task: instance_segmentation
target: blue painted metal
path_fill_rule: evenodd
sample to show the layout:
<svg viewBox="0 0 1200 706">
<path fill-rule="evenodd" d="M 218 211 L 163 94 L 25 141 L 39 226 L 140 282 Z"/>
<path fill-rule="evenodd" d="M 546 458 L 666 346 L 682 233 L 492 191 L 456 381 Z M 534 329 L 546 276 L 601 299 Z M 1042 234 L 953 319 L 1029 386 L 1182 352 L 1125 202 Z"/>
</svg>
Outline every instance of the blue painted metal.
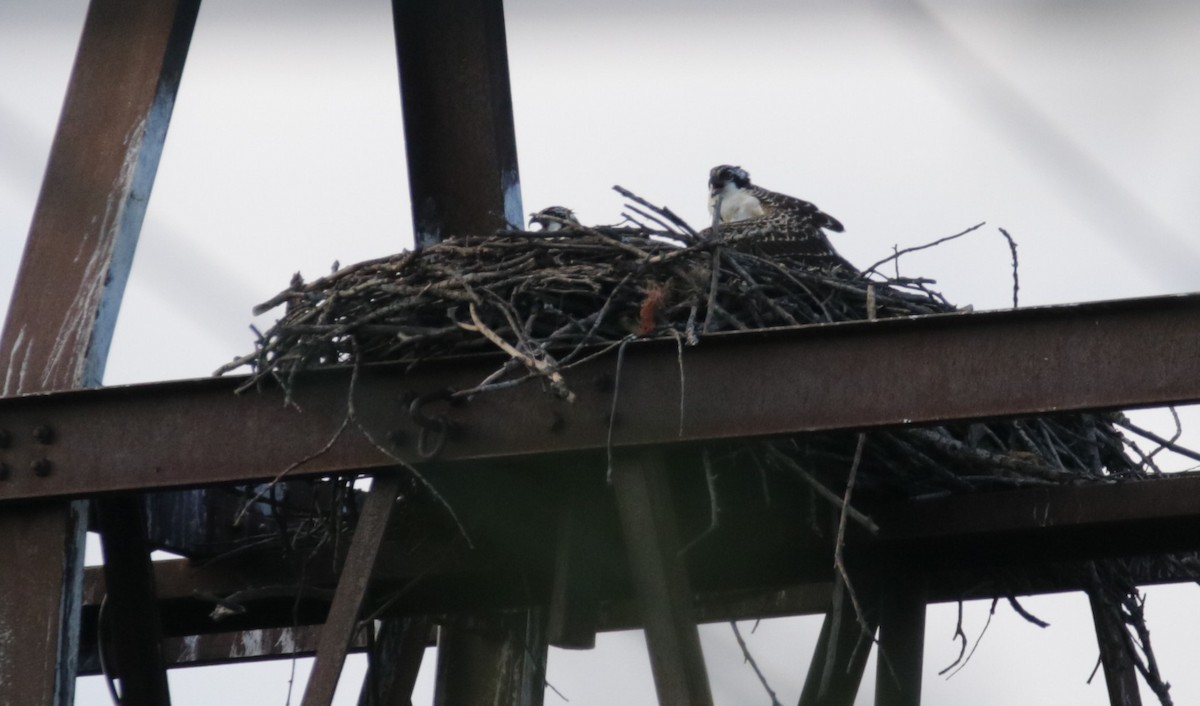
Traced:
<svg viewBox="0 0 1200 706">
<path fill-rule="evenodd" d="M 9 395 L 97 386 L 101 381 L 114 326 L 198 8 L 198 0 L 94 0 L 87 13 L 79 48 L 0 343 L 0 394 Z M 0 515 L 0 566 L 22 568 L 0 572 L 0 673 L 0 704 L 72 704 L 78 650 L 83 541 L 87 520 L 87 504 L 58 502 L 4 510 Z M 34 463 L 40 478 L 56 472 L 43 442 Z M 28 473 L 29 465 L 11 472 Z"/>
</svg>

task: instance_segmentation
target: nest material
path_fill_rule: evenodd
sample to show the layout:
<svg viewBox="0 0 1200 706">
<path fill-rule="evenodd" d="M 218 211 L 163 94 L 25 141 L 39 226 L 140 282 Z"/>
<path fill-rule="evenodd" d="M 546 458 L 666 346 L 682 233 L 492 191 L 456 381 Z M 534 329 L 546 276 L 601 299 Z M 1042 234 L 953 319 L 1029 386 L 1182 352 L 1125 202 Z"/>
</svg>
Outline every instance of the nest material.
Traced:
<svg viewBox="0 0 1200 706">
<path fill-rule="evenodd" d="M 950 312 L 957 309 L 922 280 L 814 268 L 788 256 L 767 257 L 709 242 L 684 247 L 664 238 L 673 232 L 621 227 L 560 230 L 557 238 L 530 233 L 457 238 L 421 250 L 354 265 L 307 284 L 297 276 L 289 288 L 258 308 L 260 312 L 286 304 L 284 316 L 261 337 L 256 351 L 221 370 L 252 367 L 251 385 L 273 377 L 289 387 L 294 375 L 306 369 L 356 362 L 409 360 L 499 350 L 509 355 L 507 362 L 479 387 L 456 393 L 465 396 L 533 377 L 547 380 L 560 396 L 572 395 L 561 373 L 601 347 L 639 336 L 676 336 L 694 345 L 703 333 Z M 1151 462 L 1116 429 L 1117 415 L 1076 414 L 1009 422 L 872 432 L 864 451 L 860 479 L 870 486 L 908 495 L 995 487 L 1139 477 L 1155 472 Z M 852 454 L 843 434 L 815 434 L 774 445 L 795 462 L 847 466 Z"/>
<path fill-rule="evenodd" d="M 714 241 L 697 242 L 688 232 L 637 227 L 569 227 L 553 234 L 509 232 L 486 237 L 457 237 L 424 249 L 352 265 L 309 283 L 296 276 L 290 287 L 256 309 L 257 314 L 284 304 L 286 313 L 259 340 L 256 350 L 217 371 L 251 367 L 249 387 L 274 378 L 288 388 L 295 374 L 310 368 L 352 363 L 405 360 L 500 350 L 509 358 L 480 386 L 455 393 L 463 397 L 532 379 L 546 380 L 557 395 L 572 396 L 562 372 L 604 347 L 640 336 L 671 336 L 695 345 L 704 333 L 957 311 L 924 280 L 816 268 L 801 259 L 731 248 Z M 1157 472 L 1152 459 L 1116 428 L 1125 420 L 1118 414 L 1073 414 L 1014 421 L 869 432 L 860 457 L 859 488 L 909 496 L 1008 487 L 1140 478 Z M 838 505 L 857 446 L 852 434 L 813 434 L 750 445 L 757 464 L 800 476 L 825 498 Z M 1137 591 L 1111 563 L 1106 574 L 1083 577 L 1086 585 L 1110 598 L 1103 602 L 1140 637 L 1144 628 Z M 1171 702 L 1146 644 L 1145 654 L 1132 656 L 1164 704 Z"/>
</svg>

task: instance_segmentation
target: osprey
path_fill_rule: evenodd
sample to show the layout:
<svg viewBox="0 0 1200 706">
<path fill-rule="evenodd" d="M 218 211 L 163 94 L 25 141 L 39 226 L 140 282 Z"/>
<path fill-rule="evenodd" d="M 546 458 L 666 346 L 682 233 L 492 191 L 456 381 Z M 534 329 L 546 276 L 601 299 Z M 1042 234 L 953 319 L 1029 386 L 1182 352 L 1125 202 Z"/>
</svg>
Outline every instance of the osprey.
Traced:
<svg viewBox="0 0 1200 706">
<path fill-rule="evenodd" d="M 841 267 L 850 271 L 856 269 L 835 251 L 824 233 L 824 228 L 839 233 L 844 229 L 842 224 L 807 201 L 764 189 L 751 183 L 749 174 L 739 166 L 719 165 L 709 172 L 709 212 L 720 224 L 718 230 L 720 239 L 738 249 L 774 256 L 790 256 L 821 267 Z M 707 228 L 703 235 L 712 236 Z"/>
<path fill-rule="evenodd" d="M 561 206 L 551 206 L 530 215 L 530 227 L 536 224 L 540 226 L 542 232 L 555 232 L 571 226 L 577 226 L 581 225 L 571 209 Z"/>
</svg>

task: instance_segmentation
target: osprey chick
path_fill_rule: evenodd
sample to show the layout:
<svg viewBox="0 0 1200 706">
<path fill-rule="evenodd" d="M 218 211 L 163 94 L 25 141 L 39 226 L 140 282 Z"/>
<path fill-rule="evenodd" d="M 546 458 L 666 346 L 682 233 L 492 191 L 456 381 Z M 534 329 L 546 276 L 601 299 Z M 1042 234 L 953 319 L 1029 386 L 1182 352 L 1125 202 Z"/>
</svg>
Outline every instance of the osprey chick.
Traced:
<svg viewBox="0 0 1200 706">
<path fill-rule="evenodd" d="M 530 227 L 535 224 L 539 225 L 542 232 L 555 232 L 571 226 L 581 225 L 571 209 L 561 206 L 550 206 L 530 215 Z"/>
<path fill-rule="evenodd" d="M 739 249 L 755 251 L 767 255 L 788 255 L 800 258 L 822 267 L 842 267 L 853 271 L 854 267 L 836 253 L 825 234 L 824 228 L 838 233 L 844 230 L 841 223 L 809 202 L 783 194 L 767 190 L 751 183 L 749 174 L 739 166 L 719 165 L 709 172 L 709 212 L 720 222 L 719 233 L 721 239 Z"/>
</svg>

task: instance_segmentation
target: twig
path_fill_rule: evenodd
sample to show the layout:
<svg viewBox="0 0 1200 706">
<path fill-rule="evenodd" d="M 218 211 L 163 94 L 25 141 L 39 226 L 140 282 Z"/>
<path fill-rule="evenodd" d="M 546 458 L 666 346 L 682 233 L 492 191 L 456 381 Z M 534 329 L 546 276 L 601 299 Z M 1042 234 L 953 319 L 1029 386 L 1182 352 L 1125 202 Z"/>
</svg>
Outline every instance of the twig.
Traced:
<svg viewBox="0 0 1200 706">
<path fill-rule="evenodd" d="M 1192 459 L 1200 461 L 1200 454 L 1177 444 L 1154 433 L 1135 425 L 1127 419 L 1122 417 L 1116 420 L 1116 424 L 1128 430 L 1177 453 Z"/>
<path fill-rule="evenodd" d="M 691 547 L 695 545 L 718 528 L 721 509 L 719 503 L 716 486 L 716 473 L 714 469 L 708 448 L 702 448 L 701 453 L 702 465 L 704 470 L 710 505 L 710 519 L 708 527 L 679 550 L 680 555 L 685 554 Z"/>
<path fill-rule="evenodd" d="M 1175 426 L 1174 432 L 1169 440 L 1173 443 L 1177 442 L 1182 435 L 1183 430 L 1181 421 L 1175 405 L 1169 405 L 1167 408 L 1171 415 Z M 1167 447 L 1160 445 L 1146 457 L 1148 462 L 1156 455 Z"/>
<path fill-rule="evenodd" d="M 732 629 L 739 646 L 743 652 L 744 661 L 750 664 L 762 686 L 770 697 L 772 706 L 782 706 L 775 692 L 770 686 L 758 665 L 751 654 L 745 641 L 742 636 L 738 627 L 735 621 L 730 621 L 730 625 Z"/>
<path fill-rule="evenodd" d="M 834 493 L 802 467 L 800 464 L 777 448 L 774 444 L 768 444 L 764 447 L 767 454 L 781 465 L 793 471 L 821 497 L 829 502 L 841 512 L 854 520 L 873 535 L 878 535 L 879 527 L 871 518 L 860 511 L 846 504 L 844 498 Z"/>
<path fill-rule="evenodd" d="M 659 207 L 618 185 L 614 185 L 612 188 L 624 197 L 649 209 L 661 215 L 666 219 L 676 225 L 693 238 L 697 237 L 697 233 L 690 225 L 673 213 L 670 209 L 663 207 Z"/>
<path fill-rule="evenodd" d="M 996 610 L 998 599 L 994 597 L 986 621 L 965 659 L 960 656 L 960 661 L 956 661 L 958 666 L 945 678 L 949 679 L 953 677 L 967 665 L 970 661 L 981 642 L 989 627 Z M 948 670 L 956 665 L 952 664 L 946 670 L 942 670 L 939 675 L 943 674 Z M 961 601 L 960 603 L 960 618 L 961 616 Z"/>
<path fill-rule="evenodd" d="M 502 350 L 513 358 L 519 360 L 532 370 L 544 376 L 558 392 L 560 397 L 570 402 L 574 400 L 574 393 L 567 387 L 563 377 L 553 364 L 522 353 L 485 325 L 479 317 L 475 304 L 471 303 L 468 308 L 473 324 L 460 323 L 459 326 L 466 330 L 478 332 Z"/>
<path fill-rule="evenodd" d="M 958 233 L 944 237 L 935 241 L 921 245 L 902 249 L 896 251 L 891 255 L 873 264 L 861 272 L 864 276 L 876 271 L 879 266 L 892 261 L 898 261 L 899 257 L 906 254 L 930 248 L 961 237 L 966 235 L 982 227 L 986 222 L 981 222 Z"/>
<path fill-rule="evenodd" d="M 963 629 L 963 600 L 960 598 L 957 602 L 957 618 L 955 630 L 952 639 L 960 641 L 960 651 L 958 655 L 952 663 L 938 672 L 939 677 L 952 669 L 962 661 L 965 655 L 968 644 L 967 638 Z"/>
<path fill-rule="evenodd" d="M 240 526 L 241 521 L 252 505 L 261 499 L 269 492 L 286 476 L 291 472 L 327 453 L 338 440 L 344 432 L 351 420 L 349 412 L 347 412 L 336 431 L 320 449 L 289 465 L 263 486 L 249 499 L 244 503 L 235 516 L 232 525 Z"/>
<path fill-rule="evenodd" d="M 873 630 L 869 627 L 845 566 L 843 554 L 847 521 L 850 514 L 847 510 L 850 506 L 851 499 L 866 440 L 866 433 L 859 432 L 854 455 L 847 481 L 847 487 L 842 501 L 843 511 L 839 517 L 838 528 L 835 544 L 834 563 L 838 574 L 845 585 L 846 590 L 856 614 L 859 625 L 864 635 L 869 635 L 873 637 Z"/>
<path fill-rule="evenodd" d="M 1013 595 L 1010 595 L 1005 598 L 1016 613 L 1029 622 L 1041 628 L 1048 627 L 1050 624 L 1036 617 L 1023 608 Z"/>
<path fill-rule="evenodd" d="M 711 253 L 711 272 L 707 298 L 706 315 L 700 331 L 705 334 L 709 332 L 717 307 L 716 300 L 719 289 L 719 282 L 721 265 L 720 248 L 714 248 Z"/>
<path fill-rule="evenodd" d="M 621 373 L 623 368 L 623 362 L 626 346 L 634 337 L 630 336 L 622 340 L 619 345 L 617 351 L 616 367 L 614 375 L 612 396 L 608 424 L 606 443 L 607 466 L 606 481 L 611 484 L 614 467 L 613 460 L 613 432 L 615 427 L 619 395 Z"/>
<path fill-rule="evenodd" d="M 1011 251 L 1013 280 L 1013 309 L 1018 308 L 1019 277 L 1018 274 L 1018 265 L 1017 244 L 1010 234 L 1003 228 L 999 228 L 1000 233 L 1003 235 L 1007 242 Z"/>
<path fill-rule="evenodd" d="M 1195 461 L 1200 461 L 1200 455 L 1194 451 L 1162 437 L 1151 431 L 1144 429 L 1125 418 L 1117 418 L 1116 424 L 1135 433 L 1139 436 L 1145 437 L 1161 447 L 1167 448 L 1182 456 L 1186 456 Z"/>
</svg>

